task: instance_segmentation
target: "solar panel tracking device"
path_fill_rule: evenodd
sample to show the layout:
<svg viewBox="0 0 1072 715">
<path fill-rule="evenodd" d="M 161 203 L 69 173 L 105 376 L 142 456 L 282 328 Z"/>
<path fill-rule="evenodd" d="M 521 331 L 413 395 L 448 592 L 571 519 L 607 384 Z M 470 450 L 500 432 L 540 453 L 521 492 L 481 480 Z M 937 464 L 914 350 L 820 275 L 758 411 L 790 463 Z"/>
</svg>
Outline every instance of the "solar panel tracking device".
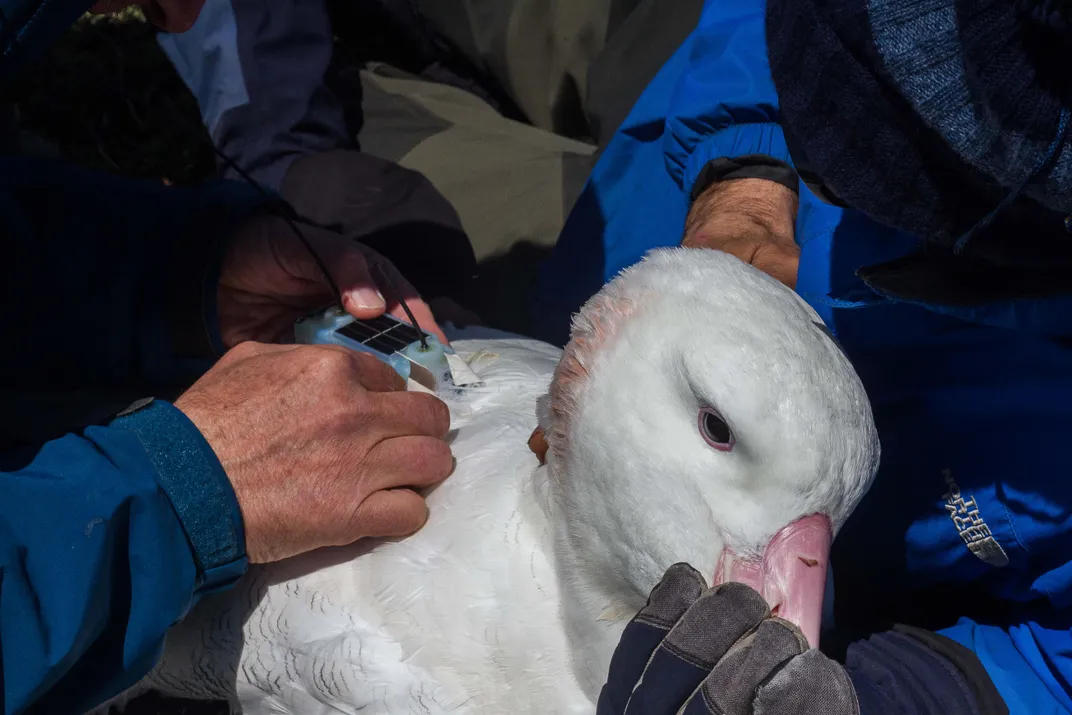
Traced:
<svg viewBox="0 0 1072 715">
<path fill-rule="evenodd" d="M 442 380 L 451 379 L 451 368 L 447 360 L 448 349 L 434 336 L 386 314 L 370 320 L 357 319 L 337 307 L 331 307 L 303 318 L 295 324 L 296 341 L 303 344 L 334 344 L 370 354 L 391 366 L 413 390 L 413 383 L 433 392 Z"/>
</svg>

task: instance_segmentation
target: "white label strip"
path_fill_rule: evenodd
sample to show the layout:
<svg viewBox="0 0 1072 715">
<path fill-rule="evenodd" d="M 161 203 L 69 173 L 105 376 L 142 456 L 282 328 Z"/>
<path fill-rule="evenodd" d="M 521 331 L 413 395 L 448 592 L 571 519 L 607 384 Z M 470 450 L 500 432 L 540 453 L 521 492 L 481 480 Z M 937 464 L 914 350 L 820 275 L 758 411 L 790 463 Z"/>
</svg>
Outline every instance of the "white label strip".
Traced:
<svg viewBox="0 0 1072 715">
<path fill-rule="evenodd" d="M 460 387 L 465 386 L 473 386 L 482 384 L 482 380 L 471 368 L 466 361 L 456 354 L 450 353 L 446 353 L 446 358 L 451 374 L 452 380 L 456 386 Z"/>
</svg>

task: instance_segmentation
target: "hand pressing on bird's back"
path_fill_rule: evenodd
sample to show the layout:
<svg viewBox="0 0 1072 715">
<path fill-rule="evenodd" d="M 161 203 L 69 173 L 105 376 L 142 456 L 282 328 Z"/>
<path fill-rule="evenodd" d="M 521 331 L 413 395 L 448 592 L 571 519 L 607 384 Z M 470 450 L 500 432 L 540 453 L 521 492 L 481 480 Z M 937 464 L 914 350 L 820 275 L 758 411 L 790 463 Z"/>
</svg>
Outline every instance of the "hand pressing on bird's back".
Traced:
<svg viewBox="0 0 1072 715">
<path fill-rule="evenodd" d="M 688 215 L 682 245 L 688 248 L 705 248 L 726 252 L 770 275 L 791 288 L 795 288 L 800 251 L 794 239 L 798 198 L 794 192 L 778 183 L 764 179 L 747 178 L 716 183 L 707 189 L 693 202 Z"/>
<path fill-rule="evenodd" d="M 274 561 L 325 546 L 345 545 L 364 537 L 404 536 L 421 528 L 427 517 L 427 508 L 419 490 L 445 480 L 453 469 L 453 456 L 445 438 L 450 420 L 447 406 L 433 395 L 405 391 L 405 383 L 390 367 L 371 356 L 336 346 L 290 346 L 243 343 L 232 350 L 175 402 L 202 433 L 218 457 L 234 489 L 245 525 L 247 554 L 252 563 Z"/>
</svg>

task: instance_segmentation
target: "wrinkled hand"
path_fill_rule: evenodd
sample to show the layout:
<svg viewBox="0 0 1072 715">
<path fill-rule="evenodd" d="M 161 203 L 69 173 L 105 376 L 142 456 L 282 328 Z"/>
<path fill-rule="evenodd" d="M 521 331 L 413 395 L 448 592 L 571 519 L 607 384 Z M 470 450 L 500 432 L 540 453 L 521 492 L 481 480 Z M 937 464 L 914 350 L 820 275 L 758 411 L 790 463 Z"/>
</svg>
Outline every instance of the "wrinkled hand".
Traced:
<svg viewBox="0 0 1072 715">
<path fill-rule="evenodd" d="M 270 562 L 324 546 L 348 544 L 365 536 L 403 536 L 421 528 L 428 514 L 424 499 L 414 490 L 441 482 L 454 469 L 451 451 L 444 439 L 450 425 L 447 406 L 432 395 L 405 391 L 405 383 L 391 368 L 371 356 L 336 346 L 289 346 L 243 343 L 230 351 L 174 404 L 196 424 L 219 458 L 236 493 L 245 525 L 248 558 L 253 562 Z"/>
<path fill-rule="evenodd" d="M 710 187 L 694 201 L 687 219 L 683 247 L 706 248 L 724 251 L 758 268 L 791 288 L 795 287 L 800 251 L 794 240 L 794 226 L 797 208 L 797 194 L 780 184 L 762 179 L 741 179 L 718 183 Z"/>
<path fill-rule="evenodd" d="M 647 605 L 626 628 L 611 661 L 609 676 L 598 701 L 597 715 L 792 715 L 815 713 L 825 715 L 860 715 L 854 687 L 843 667 L 807 645 L 806 638 L 793 624 L 772 616 L 763 597 L 746 585 L 731 583 L 708 589 L 701 574 L 686 564 L 673 565 L 652 592 Z"/>
<path fill-rule="evenodd" d="M 222 340 L 228 349 L 244 341 L 277 342 L 292 336 L 293 323 L 311 310 L 328 305 L 334 297 L 315 260 L 284 219 L 273 214 L 258 214 L 245 222 L 228 244 L 221 271 L 218 294 L 218 311 Z M 296 225 L 320 256 L 342 293 L 344 308 L 357 318 L 374 318 L 386 312 L 408 322 L 401 305 L 391 300 L 392 293 L 374 264 L 388 274 L 423 329 L 446 341 L 428 306 L 394 265 L 374 251 L 328 230 L 301 223 Z"/>
</svg>

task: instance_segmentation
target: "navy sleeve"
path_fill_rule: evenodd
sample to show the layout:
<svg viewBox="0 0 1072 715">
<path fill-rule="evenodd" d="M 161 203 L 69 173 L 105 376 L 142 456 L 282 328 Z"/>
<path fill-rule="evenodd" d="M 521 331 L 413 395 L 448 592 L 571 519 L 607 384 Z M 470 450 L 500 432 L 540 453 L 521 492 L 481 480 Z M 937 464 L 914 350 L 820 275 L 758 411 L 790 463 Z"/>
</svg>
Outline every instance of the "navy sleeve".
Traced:
<svg viewBox="0 0 1072 715">
<path fill-rule="evenodd" d="M 856 693 L 860 715 L 944 715 L 948 713 L 962 713 L 966 715 L 1009 715 L 1009 709 L 977 656 L 968 648 L 938 633 L 902 625 L 848 646 L 845 667 Z"/>
<path fill-rule="evenodd" d="M 5 348 L 0 354 L 0 375 L 16 377 L 21 385 L 47 385 L 50 389 L 91 385 L 184 383 L 197 376 L 213 352 L 221 349 L 215 318 L 215 297 L 224 236 L 263 199 L 246 185 L 222 181 L 194 189 L 167 187 L 161 182 L 135 181 L 82 169 L 60 161 L 0 157 L 0 316 L 4 320 Z"/>
<path fill-rule="evenodd" d="M 25 468 L 0 473 L 0 704 L 5 715 L 20 713 L 80 713 L 127 689 L 149 671 L 159 653 L 166 630 L 189 610 L 200 594 L 232 584 L 245 569 L 244 534 L 239 508 L 224 471 L 206 441 L 183 413 L 163 401 L 153 401 L 115 419 L 109 426 L 89 428 L 83 436 L 68 435 L 45 445 Z"/>
</svg>

